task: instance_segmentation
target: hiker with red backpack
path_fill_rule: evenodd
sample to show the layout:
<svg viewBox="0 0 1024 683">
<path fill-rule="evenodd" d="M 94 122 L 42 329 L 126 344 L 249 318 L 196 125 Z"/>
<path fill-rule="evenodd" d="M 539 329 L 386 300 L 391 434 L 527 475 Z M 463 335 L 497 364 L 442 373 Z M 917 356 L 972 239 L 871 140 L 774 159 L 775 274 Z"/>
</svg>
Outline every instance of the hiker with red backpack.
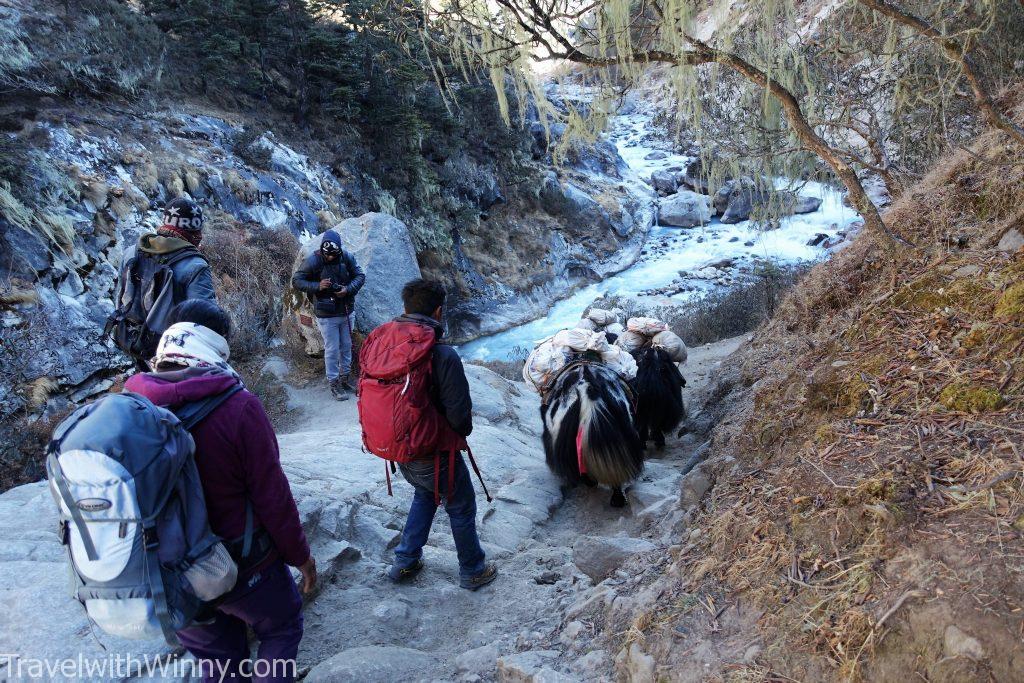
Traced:
<svg viewBox="0 0 1024 683">
<path fill-rule="evenodd" d="M 188 300 L 174 309 L 151 364 L 156 372 L 136 374 L 125 383 L 125 390 L 142 396 L 158 406 L 174 410 L 187 403 L 222 395 L 228 396 L 190 431 L 195 443 L 195 458 L 212 532 L 224 540 L 239 569 L 235 587 L 217 601 L 211 620 L 179 630 L 176 638 L 196 659 L 217 664 L 203 669 L 204 674 L 227 671 L 226 679 L 237 676 L 241 662 L 250 658 L 246 629 L 252 628 L 259 640 L 258 661 L 268 663 L 255 670 L 269 671 L 272 675 L 259 680 L 291 681 L 295 673 L 294 662 L 303 633 L 302 600 L 287 566 L 297 567 L 302 575 L 302 591 L 309 594 L 316 584 L 316 570 L 288 481 L 281 467 L 275 432 L 259 399 L 244 389 L 236 372 L 228 365 L 230 320 L 217 305 L 205 300 Z"/>
<path fill-rule="evenodd" d="M 127 249 L 123 257 L 114 298 L 115 309 L 106 323 L 106 331 L 120 348 L 133 358 L 138 370 L 146 370 L 162 334 L 168 325 L 167 319 L 173 307 L 189 299 L 200 299 L 217 302 L 210 265 L 199 250 L 204 222 L 203 209 L 195 202 L 183 196 L 166 203 L 163 212 L 162 225 L 156 232 L 142 235 L 136 244 Z"/>
<path fill-rule="evenodd" d="M 458 556 L 461 588 L 475 590 L 492 582 L 497 576 L 496 564 L 487 562 L 476 529 L 476 494 L 461 451 L 466 450 L 479 478 L 466 438 L 472 431 L 472 402 L 462 361 L 453 347 L 439 342 L 443 331 L 442 312 L 446 294 L 441 284 L 418 278 L 407 283 L 402 291 L 405 314 L 379 327 L 368 336 L 361 350 L 358 410 L 366 449 L 390 462 L 385 465 L 390 494 L 390 477 L 387 467 L 397 465 L 405 479 L 414 487 L 414 496 L 389 576 L 396 583 L 412 579 L 423 567 L 422 550 L 427 541 L 435 514 L 442 499 L 449 517 Z"/>
</svg>

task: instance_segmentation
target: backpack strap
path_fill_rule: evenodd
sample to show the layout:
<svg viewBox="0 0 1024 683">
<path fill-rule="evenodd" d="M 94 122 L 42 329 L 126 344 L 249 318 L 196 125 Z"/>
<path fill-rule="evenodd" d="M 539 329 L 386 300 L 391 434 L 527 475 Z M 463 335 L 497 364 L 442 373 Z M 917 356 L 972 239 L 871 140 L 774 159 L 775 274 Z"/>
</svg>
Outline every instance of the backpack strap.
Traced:
<svg viewBox="0 0 1024 683">
<path fill-rule="evenodd" d="M 191 402 L 183 405 L 173 411 L 187 431 L 191 431 L 217 408 L 244 388 L 240 383 L 223 392 L 198 401 Z"/>
<path fill-rule="evenodd" d="M 159 542 L 154 521 L 154 526 L 144 530 L 143 537 L 145 548 L 144 561 L 155 612 L 166 642 L 172 646 L 178 644 L 174 629 L 171 623 L 158 553 Z"/>
<path fill-rule="evenodd" d="M 78 531 L 86 554 L 90 561 L 95 561 L 99 559 L 97 552 L 86 523 L 68 488 L 56 454 L 56 450 L 52 443 L 47 458 L 46 465 L 50 475 L 50 480 L 54 485 L 60 497 L 69 511 L 70 516 Z"/>
</svg>

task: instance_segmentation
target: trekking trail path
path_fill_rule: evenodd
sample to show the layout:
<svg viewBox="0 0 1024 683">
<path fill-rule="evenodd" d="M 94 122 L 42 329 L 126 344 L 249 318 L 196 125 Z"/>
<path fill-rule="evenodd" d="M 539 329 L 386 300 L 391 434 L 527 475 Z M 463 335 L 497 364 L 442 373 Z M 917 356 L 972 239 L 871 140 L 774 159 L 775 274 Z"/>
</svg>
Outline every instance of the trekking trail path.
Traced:
<svg viewBox="0 0 1024 683">
<path fill-rule="evenodd" d="M 673 525 L 661 521 L 679 517 L 680 470 L 695 446 L 688 437 L 670 440 L 665 453 L 652 455 L 641 478 L 627 492 L 629 505 L 621 511 L 608 507 L 609 491 L 582 487 L 564 492 L 543 461 L 537 394 L 480 366 L 466 365 L 474 402 L 475 430 L 469 439 L 495 501 L 489 505 L 478 488 L 478 524 L 485 551 L 499 564 L 499 579 L 476 593 L 458 588 L 456 558 L 446 514 L 439 510 L 425 555 L 426 569 L 410 584 L 395 586 L 384 576 L 408 509 L 412 489 L 401 477 L 393 478 L 394 497 L 387 495 L 383 461 L 362 451 L 355 401 L 334 402 L 321 380 L 302 388 L 290 385 L 285 361 L 271 358 L 266 367 L 286 384 L 291 430 L 279 435 L 282 457 L 320 572 L 320 587 L 305 608 L 306 632 L 299 652 L 299 671 L 309 681 L 531 681 L 612 679 L 614 653 L 592 651 L 588 644 L 594 623 L 580 615 L 608 598 L 629 577 L 614 574 L 620 564 L 639 551 L 663 558 L 674 539 L 660 536 Z M 83 610 L 69 597 L 65 558 L 55 534 L 56 516 L 44 481 L 15 488 L 0 496 L 0 653 L 18 653 L 21 658 L 109 658 L 130 654 L 137 660 L 170 651 L 164 644 L 124 641 L 91 631 Z M 684 371 L 689 399 L 742 340 L 738 338 L 692 350 Z M 96 672 L 96 681 L 134 677 Z M 0 660 L 0 678 L 9 675 L 8 662 Z M 52 671 L 45 679 L 67 680 Z"/>
<path fill-rule="evenodd" d="M 608 507 L 609 490 L 582 487 L 564 492 L 559 481 L 546 467 L 540 437 L 539 398 L 521 382 L 510 382 L 483 367 L 467 364 L 474 404 L 475 429 L 469 440 L 495 502 L 488 505 L 477 482 L 479 532 L 486 552 L 499 566 L 499 580 L 475 593 L 457 587 L 458 565 L 446 514 L 439 509 L 424 557 L 426 568 L 411 584 L 393 585 L 384 574 L 400 534 L 413 489 L 400 476 L 393 478 L 394 498 L 388 498 L 382 461 L 362 452 L 354 400 L 335 404 L 318 384 L 308 389 L 289 388 L 292 405 L 305 411 L 304 430 L 279 436 L 286 468 L 327 584 L 306 611 L 306 636 L 300 651 L 300 666 L 319 662 L 307 680 L 459 680 L 495 677 L 498 657 L 536 649 L 561 632 L 565 615 L 595 583 L 584 571 L 615 569 L 610 563 L 626 559 L 621 550 L 589 549 L 607 557 L 587 558 L 582 569 L 574 564 L 572 547 L 584 537 L 618 537 L 611 547 L 645 550 L 669 539 L 639 540 L 643 532 L 676 507 L 680 481 L 678 469 L 689 457 L 689 442 L 672 439 L 662 458 L 650 458 L 641 479 L 628 492 L 629 507 L 621 511 Z M 738 347 L 740 338 L 693 350 L 685 371 L 692 391 L 702 385 L 724 355 Z M 611 674 L 610 660 L 579 675 Z"/>
</svg>

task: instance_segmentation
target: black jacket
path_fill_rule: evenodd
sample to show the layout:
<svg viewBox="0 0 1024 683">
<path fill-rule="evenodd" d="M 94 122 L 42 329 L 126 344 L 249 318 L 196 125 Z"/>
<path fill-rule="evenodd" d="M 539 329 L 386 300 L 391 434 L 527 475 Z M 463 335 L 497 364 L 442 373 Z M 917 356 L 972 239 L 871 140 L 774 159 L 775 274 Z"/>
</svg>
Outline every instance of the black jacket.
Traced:
<svg viewBox="0 0 1024 683">
<path fill-rule="evenodd" d="M 340 256 L 334 263 L 326 263 L 318 250 L 313 252 L 293 275 L 292 284 L 295 288 L 306 293 L 308 299 L 313 305 L 315 316 L 322 318 L 335 317 L 351 314 L 354 309 L 355 296 L 365 283 L 365 275 L 352 254 L 343 249 Z M 336 285 L 348 287 L 346 295 L 342 297 L 335 297 L 330 291 L 320 292 L 320 280 L 329 278 Z"/>
<path fill-rule="evenodd" d="M 469 436 L 473 429 L 472 418 L 472 402 L 468 382 L 461 359 L 454 347 L 439 341 L 434 347 L 431 362 L 432 399 L 453 430 L 461 436 Z M 442 325 L 434 319 L 418 314 L 407 314 L 395 319 L 399 322 L 410 322 L 428 326 L 434 329 L 436 336 L 440 340 L 443 330 Z"/>
</svg>

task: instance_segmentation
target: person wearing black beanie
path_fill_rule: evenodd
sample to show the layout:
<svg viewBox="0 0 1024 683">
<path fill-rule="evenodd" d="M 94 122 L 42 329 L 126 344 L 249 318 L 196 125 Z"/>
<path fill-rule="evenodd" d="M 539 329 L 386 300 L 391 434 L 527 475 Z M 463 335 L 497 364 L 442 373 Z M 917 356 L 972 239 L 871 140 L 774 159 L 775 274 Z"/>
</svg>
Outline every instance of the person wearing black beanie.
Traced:
<svg viewBox="0 0 1024 683">
<path fill-rule="evenodd" d="M 162 211 L 162 223 L 156 232 L 142 235 L 136 244 L 125 249 L 115 294 L 115 311 L 108 324 L 115 342 L 134 358 L 139 368 L 145 368 L 154 350 L 155 342 L 166 328 L 164 316 L 172 307 L 188 299 L 201 299 L 217 303 L 210 265 L 198 248 L 201 242 L 204 217 L 202 208 L 190 198 L 180 197 L 167 202 Z M 155 286 L 162 286 L 168 279 L 157 275 L 168 270 L 171 276 L 167 286 L 170 301 L 159 299 L 160 292 L 149 291 Z"/>
</svg>

